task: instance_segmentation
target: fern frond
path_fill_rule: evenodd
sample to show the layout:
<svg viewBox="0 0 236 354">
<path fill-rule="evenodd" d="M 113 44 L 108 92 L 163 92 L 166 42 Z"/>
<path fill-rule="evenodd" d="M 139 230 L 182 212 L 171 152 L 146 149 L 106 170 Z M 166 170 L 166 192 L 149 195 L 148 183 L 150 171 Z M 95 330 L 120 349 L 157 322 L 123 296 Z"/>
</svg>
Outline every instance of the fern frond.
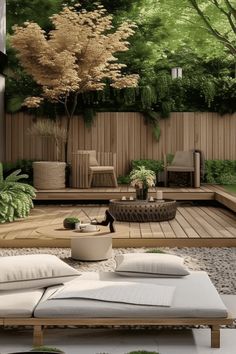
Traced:
<svg viewBox="0 0 236 354">
<path fill-rule="evenodd" d="M 0 223 L 8 222 L 12 222 L 18 218 L 23 218 L 29 215 L 30 211 L 33 206 L 32 198 L 36 198 L 35 189 L 31 186 L 25 183 L 17 182 L 22 178 L 28 178 L 28 176 L 24 174 L 20 175 L 21 170 L 15 171 L 6 178 L 1 180 L 1 163 L 0 166 Z"/>
<path fill-rule="evenodd" d="M 15 171 L 8 176 L 6 177 L 5 182 L 16 182 L 20 180 L 20 179 L 24 179 L 28 178 L 28 175 L 26 174 L 17 175 L 22 171 L 20 170 L 16 170 L 18 171 Z"/>
</svg>

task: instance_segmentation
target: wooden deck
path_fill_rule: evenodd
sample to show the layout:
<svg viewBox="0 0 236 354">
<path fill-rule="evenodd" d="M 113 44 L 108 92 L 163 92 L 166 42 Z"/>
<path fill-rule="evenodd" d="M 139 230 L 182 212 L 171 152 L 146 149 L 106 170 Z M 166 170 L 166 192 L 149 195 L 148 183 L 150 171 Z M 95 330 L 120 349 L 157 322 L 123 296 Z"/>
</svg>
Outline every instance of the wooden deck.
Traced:
<svg viewBox="0 0 236 354">
<path fill-rule="evenodd" d="M 221 206 L 217 207 L 209 205 L 202 205 L 196 202 L 178 202 L 178 206 L 176 218 L 170 221 L 163 222 L 137 223 L 115 222 L 117 232 L 113 234 L 113 247 L 156 247 L 160 246 L 197 247 L 236 247 L 236 222 L 235 213 Z M 107 205 L 88 205 L 84 206 L 78 205 L 74 206 L 44 205 L 35 207 L 27 219 L 1 225 L 0 230 L 0 247 L 70 247 L 70 239 L 59 236 L 55 238 L 41 231 L 47 226 L 55 225 L 55 228 L 62 227 L 63 218 L 70 216 L 77 216 L 84 222 L 89 221 L 83 210 L 92 218 L 103 219 Z"/>
<path fill-rule="evenodd" d="M 53 200 L 69 200 L 74 201 L 89 200 L 100 200 L 107 201 L 111 199 L 118 199 L 124 196 L 128 197 L 135 196 L 135 189 L 128 186 L 123 185 L 116 188 L 106 188 L 102 187 L 85 189 L 74 189 L 70 188 L 59 190 L 38 190 L 36 200 L 42 201 Z M 166 198 L 177 200 L 214 200 L 215 195 L 215 191 L 214 186 L 203 185 L 201 188 L 178 188 L 180 187 L 172 188 L 158 187 L 158 191 L 159 190 L 163 191 L 164 198 L 168 199 Z M 149 188 L 149 196 L 156 196 L 156 188 Z"/>
</svg>

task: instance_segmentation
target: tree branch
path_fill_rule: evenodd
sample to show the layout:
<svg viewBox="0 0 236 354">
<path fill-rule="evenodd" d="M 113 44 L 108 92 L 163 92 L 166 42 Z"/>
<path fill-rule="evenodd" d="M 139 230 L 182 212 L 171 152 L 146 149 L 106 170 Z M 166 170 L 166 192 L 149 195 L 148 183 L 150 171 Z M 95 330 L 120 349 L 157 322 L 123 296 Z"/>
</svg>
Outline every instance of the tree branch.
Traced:
<svg viewBox="0 0 236 354">
<path fill-rule="evenodd" d="M 232 5 L 229 0 L 225 0 L 225 2 L 232 15 L 233 15 L 235 19 L 236 21 L 236 8 L 232 6 Z"/>
<path fill-rule="evenodd" d="M 228 17 L 229 13 L 225 10 L 224 10 L 223 6 L 222 8 L 218 2 L 218 0 L 210 0 L 210 2 L 220 10 L 224 15 Z"/>
<path fill-rule="evenodd" d="M 207 28 L 213 36 L 217 38 L 220 42 L 224 44 L 224 45 L 230 52 L 233 56 L 236 56 L 236 46 L 232 43 L 230 41 L 226 36 L 222 34 L 215 28 L 212 25 L 207 17 L 203 12 L 199 6 L 197 2 L 197 0 L 188 0 L 193 7 L 196 11 L 202 20 L 205 24 Z"/>
</svg>

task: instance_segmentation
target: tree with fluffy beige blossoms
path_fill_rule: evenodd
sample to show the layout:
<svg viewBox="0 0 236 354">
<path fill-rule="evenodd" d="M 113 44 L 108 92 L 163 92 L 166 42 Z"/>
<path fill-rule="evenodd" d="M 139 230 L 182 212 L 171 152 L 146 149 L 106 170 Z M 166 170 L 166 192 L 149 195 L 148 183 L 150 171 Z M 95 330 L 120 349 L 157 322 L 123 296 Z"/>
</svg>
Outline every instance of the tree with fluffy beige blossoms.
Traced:
<svg viewBox="0 0 236 354">
<path fill-rule="evenodd" d="M 77 107 L 78 94 L 94 90 L 103 90 L 107 79 L 111 86 L 118 89 L 137 86 L 138 75 L 126 75 L 121 72 L 125 65 L 118 62 L 115 53 L 127 51 L 129 43 L 127 39 L 134 33 L 135 24 L 128 22 L 122 23 L 117 30 L 113 30 L 112 18 L 102 6 L 98 6 L 94 11 L 78 10 L 77 7 L 66 7 L 58 14 L 53 15 L 51 19 L 54 29 L 47 34 L 36 23 L 27 22 L 22 26 L 14 26 L 14 33 L 11 38 L 11 44 L 17 50 L 17 54 L 24 69 L 36 82 L 41 88 L 41 95 L 37 97 L 27 97 L 23 104 L 29 108 L 38 107 L 45 100 L 56 103 L 63 103 L 67 119 L 67 137 L 65 147 L 65 157 L 67 160 L 67 151 L 70 123 Z"/>
</svg>

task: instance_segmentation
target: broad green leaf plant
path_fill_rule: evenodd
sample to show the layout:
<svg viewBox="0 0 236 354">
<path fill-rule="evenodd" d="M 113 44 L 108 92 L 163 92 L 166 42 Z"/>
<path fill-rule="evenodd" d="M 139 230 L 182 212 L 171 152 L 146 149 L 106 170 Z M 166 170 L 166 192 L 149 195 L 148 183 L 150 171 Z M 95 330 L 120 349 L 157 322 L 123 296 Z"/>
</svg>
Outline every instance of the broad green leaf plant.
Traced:
<svg viewBox="0 0 236 354">
<path fill-rule="evenodd" d="M 19 180 L 24 178 L 28 178 L 28 175 L 24 174 L 20 174 L 21 170 L 17 170 L 12 173 L 4 179 L 3 176 L 3 167 L 1 162 L 0 164 L 0 223 L 11 222 L 19 218 L 24 218 L 28 216 L 33 205 L 32 199 L 35 198 L 35 189 L 31 186 L 25 183 L 19 182 Z"/>
</svg>

